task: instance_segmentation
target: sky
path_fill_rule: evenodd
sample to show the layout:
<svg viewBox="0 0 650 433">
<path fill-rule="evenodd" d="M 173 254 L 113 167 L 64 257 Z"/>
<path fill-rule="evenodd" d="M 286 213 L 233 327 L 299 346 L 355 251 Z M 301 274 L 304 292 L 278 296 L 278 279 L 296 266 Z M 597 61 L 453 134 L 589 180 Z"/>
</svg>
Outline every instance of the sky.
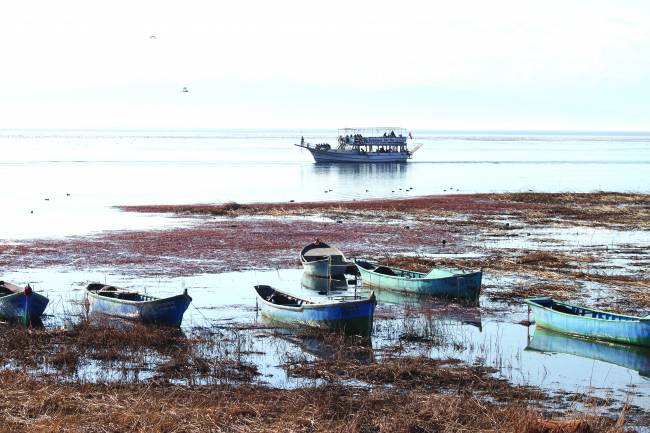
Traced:
<svg viewBox="0 0 650 433">
<path fill-rule="evenodd" d="M 181 1 L 150 0 L 98 2 L 70 0 L 48 1 L 24 0 L 0 4 L 0 128 L 331 128 L 355 126 L 398 125 L 413 129 L 499 130 L 650 131 L 650 2 L 629 0 L 547 1 L 508 0 L 478 1 L 353 1 Z"/>
</svg>

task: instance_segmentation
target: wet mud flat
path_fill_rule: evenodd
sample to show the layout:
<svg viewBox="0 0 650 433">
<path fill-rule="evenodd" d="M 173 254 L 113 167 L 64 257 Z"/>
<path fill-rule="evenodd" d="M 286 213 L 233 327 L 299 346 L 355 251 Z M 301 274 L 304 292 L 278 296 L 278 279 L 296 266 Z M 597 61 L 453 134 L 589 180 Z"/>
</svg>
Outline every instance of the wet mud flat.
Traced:
<svg viewBox="0 0 650 433">
<path fill-rule="evenodd" d="M 650 245 L 650 195 L 609 193 L 575 194 L 521 194 L 429 196 L 411 199 L 325 203 L 239 204 L 130 207 L 123 210 L 196 218 L 193 225 L 161 230 L 105 232 L 89 236 L 0 244 L 0 269 L 15 279 L 32 274 L 46 287 L 49 273 L 59 272 L 64 300 L 42 329 L 24 329 L 3 325 L 0 380 L 5 391 L 0 410 L 8 421 L 7 431 L 66 429 L 89 431 L 210 431 L 562 431 L 622 431 L 628 427 L 647 432 L 649 394 L 643 380 L 612 395 L 598 391 L 602 378 L 593 377 L 594 390 L 558 391 L 540 379 L 518 380 L 511 365 L 519 355 L 506 356 L 498 352 L 509 343 L 509 337 L 491 342 L 494 336 L 509 330 L 526 339 L 524 296 L 546 295 L 607 309 L 645 315 L 650 307 L 647 252 Z M 349 257 L 374 257 L 387 264 L 422 270 L 436 264 L 484 268 L 484 289 L 479 305 L 443 304 L 380 297 L 375 320 L 375 335 L 370 343 L 341 336 L 288 332 L 257 321 L 252 297 L 209 303 L 210 287 L 220 276 L 234 274 L 222 285 L 232 291 L 252 291 L 249 283 L 236 283 L 247 276 L 267 282 L 277 268 L 278 283 L 295 284 L 280 270 L 299 267 L 297 251 L 316 236 L 339 247 Z M 157 282 L 158 286 L 190 284 L 197 311 L 178 334 L 148 328 L 133 332 L 87 323 L 77 306 L 83 278 L 89 275 L 121 279 L 126 286 Z M 573 424 L 542 423 L 547 419 L 570 420 Z M 64 323 L 58 317 L 63 310 L 72 317 Z M 637 359 L 650 360 L 643 352 Z"/>
</svg>

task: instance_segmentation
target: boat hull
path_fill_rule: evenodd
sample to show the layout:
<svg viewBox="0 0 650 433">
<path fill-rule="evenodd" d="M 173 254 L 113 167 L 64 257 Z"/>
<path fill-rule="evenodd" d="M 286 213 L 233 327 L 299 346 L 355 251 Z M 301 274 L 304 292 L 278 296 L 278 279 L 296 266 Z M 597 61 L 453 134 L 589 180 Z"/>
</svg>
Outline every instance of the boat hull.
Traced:
<svg viewBox="0 0 650 433">
<path fill-rule="evenodd" d="M 344 163 L 348 162 L 353 163 L 390 162 L 405 162 L 410 158 L 410 154 L 406 152 L 394 152 L 388 153 L 372 152 L 366 153 L 353 150 L 339 150 L 337 149 L 323 150 L 308 148 L 316 163 L 326 163 L 339 162 Z"/>
<path fill-rule="evenodd" d="M 534 315 L 537 326 L 566 334 L 606 341 L 650 347 L 650 319 L 646 319 L 620 315 L 563 304 L 569 309 L 573 308 L 578 312 L 582 312 L 586 314 L 570 314 L 555 310 L 549 307 L 557 303 L 549 298 L 535 298 L 526 300 Z"/>
<path fill-rule="evenodd" d="M 469 273 L 465 273 L 444 278 L 410 278 L 387 275 L 371 271 L 357 263 L 357 267 L 364 285 L 377 288 L 383 290 L 390 290 L 414 294 L 448 298 L 468 299 L 475 300 L 479 298 L 482 280 L 482 272 L 480 271 Z"/>
<path fill-rule="evenodd" d="M 349 334 L 364 335 L 371 335 L 376 300 L 372 295 L 369 299 L 320 304 L 311 304 L 295 307 L 274 304 L 267 301 L 257 293 L 258 307 L 262 315 L 269 321 L 291 327 L 307 327 L 330 330 L 338 330 Z"/>
<path fill-rule="evenodd" d="M 583 357 L 621 366 L 638 372 L 641 376 L 650 377 L 650 348 L 602 342 L 595 340 L 577 338 L 542 328 L 537 328 L 526 350 L 542 352 L 563 353 Z"/>
<path fill-rule="evenodd" d="M 167 298 L 157 299 L 149 301 L 130 301 L 110 298 L 86 291 L 89 314 L 109 316 L 152 324 L 174 327 L 180 327 L 182 322 L 183 316 L 191 301 L 191 297 L 186 294 L 179 295 Z"/>
<path fill-rule="evenodd" d="M 28 296 L 21 292 L 13 294 L 0 297 L 0 319 L 13 321 L 18 320 L 28 323 L 32 320 L 40 318 L 49 302 L 49 299 L 44 296 L 34 292 Z"/>
</svg>

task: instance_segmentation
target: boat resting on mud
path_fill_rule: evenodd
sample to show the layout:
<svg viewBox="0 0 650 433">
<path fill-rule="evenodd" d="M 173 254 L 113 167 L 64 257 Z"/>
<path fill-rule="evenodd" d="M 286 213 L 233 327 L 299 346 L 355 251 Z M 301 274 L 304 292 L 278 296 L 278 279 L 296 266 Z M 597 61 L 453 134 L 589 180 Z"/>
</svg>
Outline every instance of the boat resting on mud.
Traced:
<svg viewBox="0 0 650 433">
<path fill-rule="evenodd" d="M 414 294 L 448 298 L 470 299 L 475 300 L 479 298 L 482 279 L 482 271 L 469 270 L 457 268 L 435 267 L 427 273 L 418 272 L 387 266 L 364 260 L 354 260 L 364 285 L 384 290 L 391 290 Z"/>
<path fill-rule="evenodd" d="M 159 298 L 141 294 L 137 292 L 100 283 L 90 283 L 85 290 L 85 296 L 87 301 L 88 313 L 139 321 L 144 323 L 175 327 L 180 327 L 184 313 L 187 309 L 192 299 L 185 290 L 182 294 L 164 298 Z"/>
<path fill-rule="evenodd" d="M 640 317 L 617 314 L 573 305 L 555 300 L 549 297 L 528 298 L 526 302 L 533 312 L 537 326 L 566 334 L 606 341 L 650 347 L 650 316 Z"/>
<path fill-rule="evenodd" d="M 312 243 L 307 245 L 300 251 L 300 260 L 306 273 L 316 277 L 328 278 L 333 277 L 343 277 L 345 273 L 354 272 L 355 268 L 354 263 L 348 261 L 340 250 L 317 239 Z"/>
<path fill-rule="evenodd" d="M 352 297 L 337 296 L 324 299 L 321 303 L 286 293 L 267 285 L 257 285 L 254 287 L 257 297 L 257 303 L 262 315 L 272 322 L 292 327 L 308 327 L 332 330 L 341 330 L 346 333 L 366 336 L 371 334 L 376 303 L 374 292 L 367 299 L 352 299 Z"/>
<path fill-rule="evenodd" d="M 49 303 L 49 299 L 46 297 L 33 291 L 29 284 L 24 288 L 4 281 L 0 281 L 0 319 L 11 321 L 19 320 L 26 325 L 40 318 Z"/>
</svg>

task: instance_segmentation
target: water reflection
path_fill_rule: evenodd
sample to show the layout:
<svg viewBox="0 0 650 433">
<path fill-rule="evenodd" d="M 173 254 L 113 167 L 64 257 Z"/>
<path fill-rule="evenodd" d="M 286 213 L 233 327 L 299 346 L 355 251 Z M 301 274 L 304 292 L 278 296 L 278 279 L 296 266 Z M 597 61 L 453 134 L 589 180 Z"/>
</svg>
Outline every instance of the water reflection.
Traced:
<svg viewBox="0 0 650 433">
<path fill-rule="evenodd" d="M 407 172 L 409 164 L 405 163 L 368 163 L 352 164 L 320 163 L 313 166 L 314 173 L 321 175 L 324 174 L 334 174 L 352 177 L 361 177 L 368 178 L 390 175 L 398 178 L 403 177 Z"/>
<path fill-rule="evenodd" d="M 291 330 L 278 328 L 275 336 L 300 348 L 302 352 L 307 353 L 319 359 L 345 359 L 355 361 L 362 363 L 369 363 L 374 361 L 374 354 L 372 340 L 371 338 L 352 336 L 347 336 L 342 333 L 331 333 L 319 334 L 318 331 L 307 331 L 295 332 Z M 261 319 L 266 323 L 266 319 Z"/>
<path fill-rule="evenodd" d="M 301 278 L 301 286 L 306 289 L 316 291 L 320 295 L 326 295 L 331 293 L 344 292 L 348 291 L 350 287 L 346 278 L 323 278 L 314 276 L 304 272 Z"/>
<path fill-rule="evenodd" d="M 620 366 L 636 371 L 645 379 L 650 380 L 650 348 L 609 343 L 592 340 L 581 339 L 554 332 L 541 328 L 536 328 L 532 337 L 525 350 L 549 353 L 563 353 L 596 360 Z"/>
</svg>

